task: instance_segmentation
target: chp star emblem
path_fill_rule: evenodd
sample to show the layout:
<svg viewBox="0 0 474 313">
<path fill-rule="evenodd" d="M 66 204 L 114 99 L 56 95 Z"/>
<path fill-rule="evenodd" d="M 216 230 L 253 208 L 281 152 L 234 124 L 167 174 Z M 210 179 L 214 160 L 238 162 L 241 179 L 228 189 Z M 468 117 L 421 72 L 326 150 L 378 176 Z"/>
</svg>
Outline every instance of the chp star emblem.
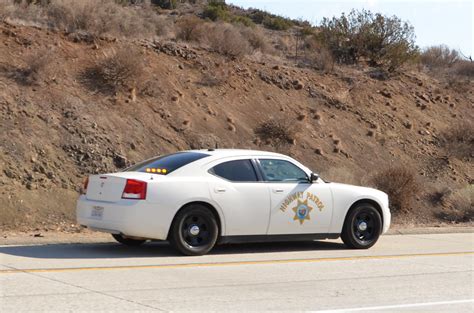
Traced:
<svg viewBox="0 0 474 313">
<path fill-rule="evenodd" d="M 310 212 L 314 209 L 308 205 L 308 199 L 304 200 L 305 201 L 297 199 L 297 206 L 292 209 L 295 213 L 293 220 L 299 220 L 301 226 L 303 224 L 305 220 L 310 220 Z"/>
</svg>

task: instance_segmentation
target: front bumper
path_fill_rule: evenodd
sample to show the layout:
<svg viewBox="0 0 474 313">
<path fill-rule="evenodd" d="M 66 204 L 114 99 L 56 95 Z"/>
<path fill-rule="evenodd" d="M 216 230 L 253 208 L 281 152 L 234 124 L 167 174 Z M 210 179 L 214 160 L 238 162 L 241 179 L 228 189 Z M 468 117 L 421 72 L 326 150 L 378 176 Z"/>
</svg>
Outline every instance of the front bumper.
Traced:
<svg viewBox="0 0 474 313">
<path fill-rule="evenodd" d="M 383 223 L 382 234 L 386 233 L 389 229 L 391 224 L 391 213 L 389 208 L 385 208 L 387 209 L 383 210 Z"/>
<path fill-rule="evenodd" d="M 160 214 L 160 209 L 155 206 L 150 205 L 147 201 L 137 200 L 123 200 L 113 203 L 109 202 L 88 200 L 85 195 L 81 195 L 77 201 L 76 214 L 78 224 L 82 225 L 94 230 L 115 234 L 121 234 L 129 236 L 146 238 L 151 239 L 166 240 L 169 227 L 171 221 L 165 221 Z M 98 208 L 102 211 L 101 217 L 93 216 L 92 211 Z"/>
</svg>

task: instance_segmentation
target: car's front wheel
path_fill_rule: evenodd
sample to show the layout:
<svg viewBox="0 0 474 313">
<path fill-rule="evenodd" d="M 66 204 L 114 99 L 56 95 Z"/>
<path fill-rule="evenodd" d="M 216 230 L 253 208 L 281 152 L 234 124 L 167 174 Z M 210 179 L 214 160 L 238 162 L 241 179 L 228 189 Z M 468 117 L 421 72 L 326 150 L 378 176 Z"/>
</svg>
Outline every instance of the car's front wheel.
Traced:
<svg viewBox="0 0 474 313">
<path fill-rule="evenodd" d="M 130 246 L 139 246 L 143 244 L 146 240 L 142 240 L 129 238 L 119 234 L 112 234 L 113 238 L 118 242 L 125 245 Z"/>
<path fill-rule="evenodd" d="M 381 216 L 377 209 L 371 203 L 361 203 L 351 210 L 347 216 L 344 223 L 341 237 L 346 246 L 355 249 L 367 249 L 373 246 L 377 241 L 382 231 L 382 221 Z"/>
<path fill-rule="evenodd" d="M 183 254 L 193 256 L 207 254 L 214 246 L 218 237 L 218 227 L 216 219 L 214 215 L 206 206 L 195 204 L 187 207 L 180 211 L 175 218 L 170 231 L 169 240 L 173 247 Z"/>
</svg>

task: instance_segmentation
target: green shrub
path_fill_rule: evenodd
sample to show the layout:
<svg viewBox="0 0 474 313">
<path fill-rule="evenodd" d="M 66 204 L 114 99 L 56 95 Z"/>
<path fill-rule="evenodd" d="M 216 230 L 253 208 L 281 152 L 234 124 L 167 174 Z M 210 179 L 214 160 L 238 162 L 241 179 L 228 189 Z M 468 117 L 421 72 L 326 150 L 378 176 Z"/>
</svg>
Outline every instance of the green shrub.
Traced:
<svg viewBox="0 0 474 313">
<path fill-rule="evenodd" d="M 207 18 L 213 21 L 221 20 L 222 21 L 230 21 L 231 17 L 231 15 L 228 10 L 228 8 L 224 1 L 214 0 L 208 2 L 208 4 L 205 8 L 202 14 L 203 18 Z"/>
<path fill-rule="evenodd" d="M 335 17 L 331 19 L 323 19 L 318 36 L 321 42 L 328 47 L 336 61 L 340 63 L 351 64 L 358 63 L 362 58 L 367 60 L 369 64 L 373 66 L 383 67 L 392 72 L 408 61 L 415 58 L 418 53 L 418 49 L 415 45 L 415 37 L 413 27 L 407 22 L 403 22 L 395 16 L 391 17 L 385 16 L 378 13 L 374 14 L 367 10 L 357 11 L 353 10 L 349 15 L 342 14 L 339 18 Z"/>
<path fill-rule="evenodd" d="M 247 15 L 254 23 L 259 24 L 263 24 L 267 28 L 275 30 L 286 30 L 295 24 L 295 22 L 289 19 L 279 16 L 257 9 L 252 9 Z"/>
<path fill-rule="evenodd" d="M 157 5 L 163 9 L 175 9 L 177 6 L 177 0 L 152 0 L 151 3 Z"/>
<path fill-rule="evenodd" d="M 271 17 L 267 16 L 263 21 L 263 24 L 266 28 L 274 30 L 287 30 L 294 24 L 289 20 L 279 16 Z"/>
<path fill-rule="evenodd" d="M 266 19 L 264 18 L 270 15 L 270 14 L 264 11 L 256 9 L 252 9 L 248 14 L 249 18 L 252 19 L 253 22 L 257 24 L 263 24 L 263 20 Z"/>
<path fill-rule="evenodd" d="M 236 15 L 232 17 L 232 22 L 237 24 L 241 24 L 248 27 L 254 27 L 255 25 L 255 24 L 249 17 L 238 15 Z"/>
</svg>

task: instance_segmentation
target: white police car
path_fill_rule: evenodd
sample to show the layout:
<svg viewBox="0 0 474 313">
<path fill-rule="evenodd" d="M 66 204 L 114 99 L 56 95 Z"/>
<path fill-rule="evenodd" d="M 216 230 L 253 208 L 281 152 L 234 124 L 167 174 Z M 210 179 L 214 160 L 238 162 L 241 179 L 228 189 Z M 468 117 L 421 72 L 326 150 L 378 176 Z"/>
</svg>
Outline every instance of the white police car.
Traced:
<svg viewBox="0 0 474 313">
<path fill-rule="evenodd" d="M 201 255 L 210 251 L 216 243 L 269 241 L 311 240 L 341 237 L 347 246 L 353 248 L 368 248 L 375 244 L 381 234 L 388 230 L 391 218 L 387 194 L 375 189 L 325 182 L 304 165 L 285 155 L 262 151 L 223 149 L 185 151 L 157 157 L 138 164 L 118 173 L 88 176 L 84 193 L 77 201 L 77 222 L 94 230 L 111 233 L 116 240 L 127 245 L 139 245 L 148 240 L 168 240 L 180 252 L 187 255 Z"/>
</svg>

